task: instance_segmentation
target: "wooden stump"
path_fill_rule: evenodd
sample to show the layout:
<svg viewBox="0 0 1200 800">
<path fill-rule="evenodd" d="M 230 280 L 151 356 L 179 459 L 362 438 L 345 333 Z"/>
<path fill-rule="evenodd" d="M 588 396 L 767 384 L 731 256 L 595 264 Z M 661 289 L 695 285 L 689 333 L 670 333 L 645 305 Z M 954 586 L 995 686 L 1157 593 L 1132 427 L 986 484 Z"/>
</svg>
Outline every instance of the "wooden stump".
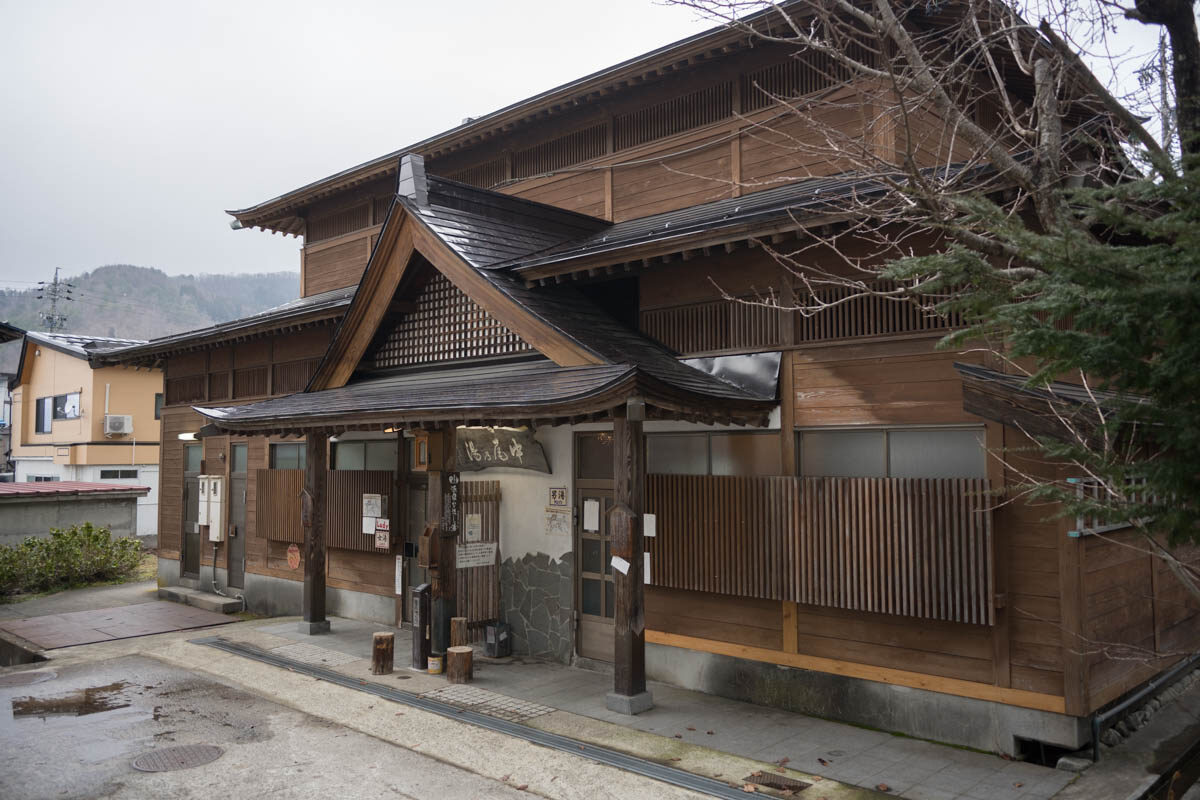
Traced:
<svg viewBox="0 0 1200 800">
<path fill-rule="evenodd" d="M 473 649 L 469 646 L 451 646 L 447 652 L 447 662 L 446 675 L 449 683 L 460 684 L 469 683 L 473 676 Z"/>
<path fill-rule="evenodd" d="M 376 675 L 393 673 L 394 632 L 375 632 L 373 636 L 373 645 L 371 667 L 371 673 Z"/>
<path fill-rule="evenodd" d="M 451 638 L 450 645 L 455 647 L 460 646 L 465 646 L 469 644 L 468 624 L 467 617 L 451 617 Z"/>
</svg>

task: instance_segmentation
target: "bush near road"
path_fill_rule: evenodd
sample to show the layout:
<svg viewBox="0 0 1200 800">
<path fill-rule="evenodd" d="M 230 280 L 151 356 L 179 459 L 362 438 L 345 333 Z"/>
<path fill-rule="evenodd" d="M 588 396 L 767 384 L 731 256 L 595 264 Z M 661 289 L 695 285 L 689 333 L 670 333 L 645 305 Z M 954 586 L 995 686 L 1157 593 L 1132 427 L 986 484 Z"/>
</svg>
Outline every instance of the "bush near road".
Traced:
<svg viewBox="0 0 1200 800">
<path fill-rule="evenodd" d="M 86 522 L 66 529 L 53 529 L 49 538 L 29 537 L 17 546 L 0 546 L 0 595 L 41 592 L 122 579 L 133 573 L 142 559 L 140 542 L 135 538 L 113 538 L 109 529 Z"/>
</svg>

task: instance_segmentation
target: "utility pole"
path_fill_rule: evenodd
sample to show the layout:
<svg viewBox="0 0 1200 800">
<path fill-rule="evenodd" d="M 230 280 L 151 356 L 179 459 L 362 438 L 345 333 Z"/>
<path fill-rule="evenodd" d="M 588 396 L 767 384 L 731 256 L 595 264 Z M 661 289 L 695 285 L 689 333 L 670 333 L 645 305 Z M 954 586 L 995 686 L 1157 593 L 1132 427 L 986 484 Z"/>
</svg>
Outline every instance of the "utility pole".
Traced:
<svg viewBox="0 0 1200 800">
<path fill-rule="evenodd" d="M 40 292 L 36 299 L 43 300 L 49 300 L 49 312 L 40 312 L 39 316 L 44 323 L 47 331 L 51 333 L 65 329 L 68 316 L 65 312 L 60 313 L 58 309 L 59 301 L 73 301 L 72 292 L 75 286 L 59 279 L 60 268 L 56 268 L 53 281 L 49 283 L 42 281 L 38 282 Z"/>
</svg>

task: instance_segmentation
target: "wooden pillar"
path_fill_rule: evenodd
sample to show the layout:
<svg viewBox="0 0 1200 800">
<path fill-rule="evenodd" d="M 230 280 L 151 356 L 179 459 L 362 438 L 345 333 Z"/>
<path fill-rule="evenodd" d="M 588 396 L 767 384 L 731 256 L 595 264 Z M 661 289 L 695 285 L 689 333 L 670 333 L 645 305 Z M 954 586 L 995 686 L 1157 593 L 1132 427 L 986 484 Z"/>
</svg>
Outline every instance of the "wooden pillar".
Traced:
<svg viewBox="0 0 1200 800">
<path fill-rule="evenodd" d="M 310 432 L 306 438 L 306 463 L 305 486 L 302 496 L 302 522 L 305 546 L 303 591 L 302 596 L 302 621 L 298 624 L 301 632 L 312 634 L 330 631 L 330 624 L 325 615 L 326 601 L 326 558 L 325 525 L 326 490 L 328 478 L 327 461 L 327 436 L 323 433 Z"/>
<path fill-rule="evenodd" d="M 435 435 L 441 440 L 439 448 L 430 447 L 430 465 L 428 489 L 428 521 L 437 521 L 439 538 L 437 543 L 438 565 L 431 573 L 431 654 L 443 657 L 450 645 L 450 619 L 456 615 L 456 547 L 458 539 L 458 474 L 455 470 L 456 428 L 451 426 Z M 433 470 L 435 453 L 440 452 L 439 470 Z"/>
<path fill-rule="evenodd" d="M 653 707 L 652 698 L 646 689 L 645 670 L 645 633 L 642 518 L 645 474 L 644 402 L 632 400 L 614 413 L 614 464 L 615 506 L 610 519 L 612 554 L 628 562 L 628 569 L 623 573 L 615 563 L 613 569 L 615 597 L 614 654 L 614 688 L 606 697 L 606 707 L 618 713 L 637 714 Z"/>
</svg>

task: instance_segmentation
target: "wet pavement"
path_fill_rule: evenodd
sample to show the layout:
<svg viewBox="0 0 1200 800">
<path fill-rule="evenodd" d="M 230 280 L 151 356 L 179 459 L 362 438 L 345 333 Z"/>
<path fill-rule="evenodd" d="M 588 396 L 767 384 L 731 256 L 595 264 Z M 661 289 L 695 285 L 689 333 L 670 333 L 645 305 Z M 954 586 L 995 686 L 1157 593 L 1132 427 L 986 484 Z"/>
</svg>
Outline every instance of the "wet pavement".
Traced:
<svg viewBox="0 0 1200 800">
<path fill-rule="evenodd" d="M 56 676 L 35 685 L 0 687 L 0 793 L 5 799 L 118 797 L 122 798 L 235 797 L 251 793 L 259 797 L 526 797 L 512 788 L 333 723 L 285 707 L 238 688 L 150 658 L 136 655 L 97 662 L 34 670 Z M 223 751 L 216 760 L 195 768 L 153 773 L 138 771 L 131 762 L 138 756 L 182 745 L 209 745 Z"/>
<path fill-rule="evenodd" d="M 108 608 L 0 620 L 0 630 L 16 635 L 44 649 L 52 649 L 132 637 L 225 624 L 236 621 L 236 618 L 172 602 L 155 601 Z"/>
</svg>

